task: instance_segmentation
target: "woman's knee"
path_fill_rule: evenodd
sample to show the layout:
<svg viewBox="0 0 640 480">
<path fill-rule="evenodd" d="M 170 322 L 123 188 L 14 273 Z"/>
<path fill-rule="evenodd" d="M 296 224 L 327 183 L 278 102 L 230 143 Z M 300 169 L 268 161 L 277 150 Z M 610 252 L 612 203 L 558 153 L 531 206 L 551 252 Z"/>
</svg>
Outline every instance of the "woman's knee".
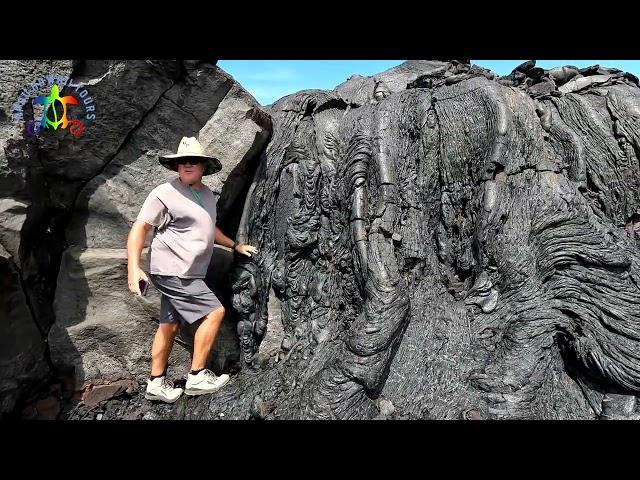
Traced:
<svg viewBox="0 0 640 480">
<path fill-rule="evenodd" d="M 167 335 L 171 335 L 175 336 L 178 332 L 180 328 L 180 325 L 178 321 L 174 321 L 176 322 L 166 323 L 161 323 L 159 327 L 163 332 L 163 333 Z"/>
<path fill-rule="evenodd" d="M 222 306 L 221 306 L 211 312 L 208 317 L 210 318 L 217 319 L 221 320 L 224 316 L 226 311 L 224 307 Z"/>
</svg>

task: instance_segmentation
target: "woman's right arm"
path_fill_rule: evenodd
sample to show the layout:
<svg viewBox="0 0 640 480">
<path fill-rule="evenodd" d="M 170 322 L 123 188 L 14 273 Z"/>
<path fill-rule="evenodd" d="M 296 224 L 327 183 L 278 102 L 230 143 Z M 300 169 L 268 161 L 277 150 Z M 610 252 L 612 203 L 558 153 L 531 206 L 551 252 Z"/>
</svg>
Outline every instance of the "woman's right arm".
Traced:
<svg viewBox="0 0 640 480">
<path fill-rule="evenodd" d="M 143 279 L 147 282 L 149 282 L 148 278 L 144 272 L 140 267 L 140 259 L 144 244 L 145 238 L 152 226 L 146 222 L 138 220 L 132 226 L 128 236 L 127 246 L 128 262 L 128 287 L 131 292 L 141 295 L 139 284 L 140 279 Z"/>
</svg>

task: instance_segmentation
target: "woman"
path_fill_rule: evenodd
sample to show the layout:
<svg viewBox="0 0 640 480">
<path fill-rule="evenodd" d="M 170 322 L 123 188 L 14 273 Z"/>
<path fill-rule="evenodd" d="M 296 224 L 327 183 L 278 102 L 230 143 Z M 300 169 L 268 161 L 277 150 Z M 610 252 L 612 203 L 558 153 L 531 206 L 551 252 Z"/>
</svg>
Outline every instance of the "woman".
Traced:
<svg viewBox="0 0 640 480">
<path fill-rule="evenodd" d="M 161 293 L 160 323 L 153 342 L 151 375 L 147 383 L 145 398 L 174 403 L 184 392 L 166 379 L 168 360 L 181 321 L 191 324 L 201 320 L 195 334 L 192 364 L 184 391 L 188 395 L 197 395 L 215 392 L 229 380 L 228 374 L 217 376 L 204 367 L 226 311 L 217 297 L 205 284 L 204 280 L 213 253 L 214 243 L 229 247 L 241 254 L 249 256 L 258 252 L 256 248 L 247 244 L 240 244 L 227 237 L 216 225 L 218 195 L 201 182 L 203 175 L 210 175 L 222 169 L 218 159 L 204 154 L 204 150 L 195 137 L 184 137 L 181 141 L 177 153 L 160 157 L 159 161 L 164 167 L 179 172 L 176 179 L 158 186 L 148 195 L 128 236 L 128 285 L 131 292 L 141 295 L 141 284 L 145 289 L 150 280 Z M 140 267 L 140 258 L 146 234 L 154 228 L 150 251 L 150 271 L 148 277 Z"/>
</svg>

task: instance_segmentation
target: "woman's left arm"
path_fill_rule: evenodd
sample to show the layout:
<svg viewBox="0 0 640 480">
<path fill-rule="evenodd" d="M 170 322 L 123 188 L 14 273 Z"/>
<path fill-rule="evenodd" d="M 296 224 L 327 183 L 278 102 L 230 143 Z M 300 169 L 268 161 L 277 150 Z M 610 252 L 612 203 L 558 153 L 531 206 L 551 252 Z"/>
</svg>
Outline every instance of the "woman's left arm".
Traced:
<svg viewBox="0 0 640 480">
<path fill-rule="evenodd" d="M 257 254 L 257 250 L 255 247 L 248 244 L 241 243 L 237 243 L 233 240 L 227 236 L 216 226 L 214 230 L 214 242 L 223 246 L 234 249 L 238 253 L 246 255 L 251 257 L 251 253 Z"/>
</svg>

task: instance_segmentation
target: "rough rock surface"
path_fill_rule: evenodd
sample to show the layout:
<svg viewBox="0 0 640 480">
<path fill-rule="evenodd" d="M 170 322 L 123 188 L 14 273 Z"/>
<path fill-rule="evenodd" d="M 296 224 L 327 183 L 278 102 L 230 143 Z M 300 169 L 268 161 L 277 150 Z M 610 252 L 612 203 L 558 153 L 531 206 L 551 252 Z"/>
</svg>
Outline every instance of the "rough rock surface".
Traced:
<svg viewBox="0 0 640 480">
<path fill-rule="evenodd" d="M 20 274 L 11 256 L 0 246 L 0 412 L 9 412 L 13 410 L 19 397 L 30 384 L 44 378 L 49 371 L 45 355 L 45 344 L 41 333 L 38 329 L 21 286 Z"/>
<path fill-rule="evenodd" d="M 0 212 L 0 307 L 0 415 L 12 411 L 20 397 L 29 393 L 32 387 L 49 376 L 50 368 L 47 359 L 44 337 L 44 325 L 51 320 L 50 307 L 46 309 L 41 306 L 47 303 L 50 292 L 38 284 L 29 260 L 24 252 L 30 247 L 26 232 L 33 228 L 33 221 L 26 216 L 38 211 L 36 198 L 41 195 L 40 166 L 38 162 L 29 162 L 36 149 L 31 143 L 24 141 L 21 126 L 13 122 L 11 111 L 23 87 L 54 69 L 62 75 L 71 71 L 71 62 L 61 61 L 44 62 L 7 60 L 0 63 L 0 77 L 2 81 L 0 92 Z M 40 256 L 42 263 L 47 263 L 47 253 Z M 39 275 L 47 275 L 46 264 Z"/>
<path fill-rule="evenodd" d="M 85 382 L 112 381 L 129 378 L 141 381 L 148 375 L 151 358 L 151 345 L 156 328 L 159 311 L 159 293 L 151 287 L 146 297 L 132 296 L 127 288 L 122 288 L 122 280 L 127 274 L 127 263 L 126 250 L 101 248 L 82 249 L 71 246 L 63 255 L 54 303 L 56 322 L 51 328 L 48 336 L 52 363 L 60 368 L 75 366 L 75 383 L 78 389 L 86 388 Z M 189 353 L 180 347 L 174 349 L 169 361 L 170 365 L 178 365 L 184 374 L 189 370 Z"/>
<path fill-rule="evenodd" d="M 285 97 L 270 107 L 275 130 L 251 190 L 240 233 L 261 252 L 256 261 L 239 262 L 234 271 L 234 305 L 240 314 L 239 331 L 246 369 L 215 396 L 174 407 L 173 418 L 399 418 L 477 419 L 486 418 L 635 418 L 640 381 L 640 237 L 640 169 L 640 91 L 634 76 L 597 67 L 577 71 L 542 71 L 529 61 L 505 79 L 463 62 L 412 62 L 370 79 L 355 77 L 333 91 L 305 91 Z M 279 353 L 266 363 L 260 354 L 273 293 L 280 303 L 284 336 Z"/>
</svg>

